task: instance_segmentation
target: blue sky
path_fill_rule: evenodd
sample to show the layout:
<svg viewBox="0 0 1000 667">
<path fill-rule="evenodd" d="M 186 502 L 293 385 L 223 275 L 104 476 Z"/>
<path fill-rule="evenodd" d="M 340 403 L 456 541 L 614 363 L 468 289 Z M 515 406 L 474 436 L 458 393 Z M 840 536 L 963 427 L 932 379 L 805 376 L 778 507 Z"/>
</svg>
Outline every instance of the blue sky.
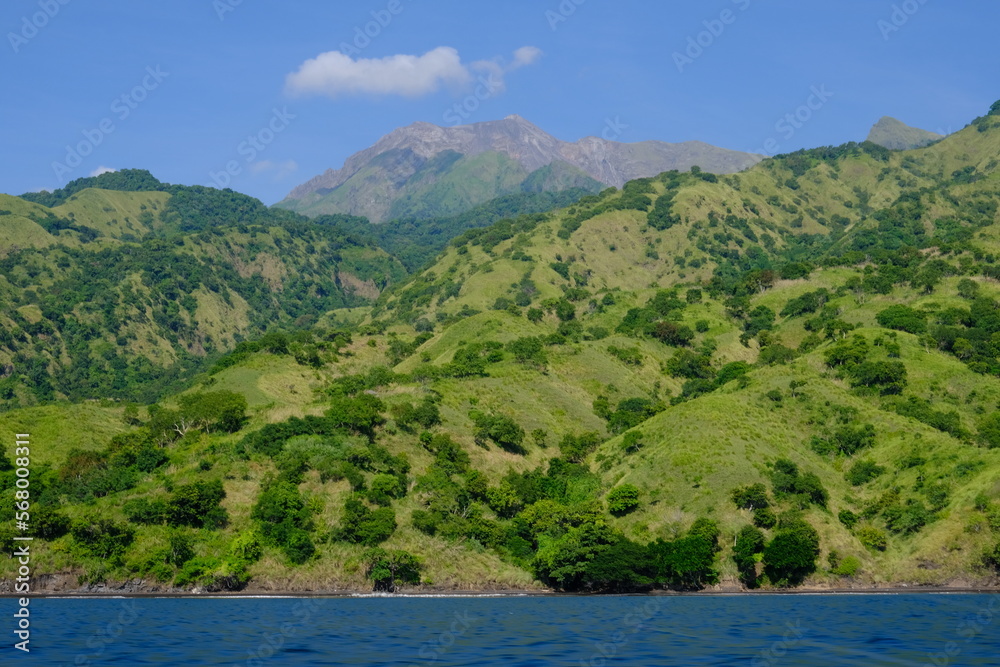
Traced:
<svg viewBox="0 0 1000 667">
<path fill-rule="evenodd" d="M 652 139 L 675 142 L 695 139 L 738 150 L 775 152 L 862 139 L 882 114 L 934 131 L 957 131 L 1000 98 L 1000 50 L 995 46 L 1000 7 L 991 2 L 964 0 L 840 0 L 836 3 L 783 0 L 640 1 L 580 0 L 510 0 L 500 3 L 417 0 L 364 0 L 335 2 L 315 0 L 174 0 L 158 3 L 117 0 L 6 0 L 0 10 L 0 85 L 0 191 L 13 194 L 57 187 L 103 168 L 147 168 L 163 181 L 187 184 L 224 184 L 274 204 L 296 185 L 333 166 L 395 128 L 420 120 L 442 125 L 491 120 L 517 113 L 564 141 L 594 135 L 630 142 Z"/>
</svg>

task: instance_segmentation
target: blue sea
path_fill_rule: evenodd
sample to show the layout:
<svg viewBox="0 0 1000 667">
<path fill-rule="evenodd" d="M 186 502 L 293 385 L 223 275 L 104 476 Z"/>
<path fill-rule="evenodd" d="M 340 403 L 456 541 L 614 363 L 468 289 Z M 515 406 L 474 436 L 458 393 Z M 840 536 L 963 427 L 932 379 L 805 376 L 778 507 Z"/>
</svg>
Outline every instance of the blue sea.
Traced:
<svg viewBox="0 0 1000 667">
<path fill-rule="evenodd" d="M 21 665 L 136 665 L 229 665 L 233 666 L 396 665 L 480 666 L 579 665 L 708 665 L 799 666 L 803 665 L 1000 666 L 1000 596 L 965 594 L 841 595 L 726 596 L 235 598 L 32 599 L 30 603 L 30 654 L 14 649 L 17 600 L 1 599 L 3 645 L 0 649 L 0 663 L 6 667 Z"/>
</svg>

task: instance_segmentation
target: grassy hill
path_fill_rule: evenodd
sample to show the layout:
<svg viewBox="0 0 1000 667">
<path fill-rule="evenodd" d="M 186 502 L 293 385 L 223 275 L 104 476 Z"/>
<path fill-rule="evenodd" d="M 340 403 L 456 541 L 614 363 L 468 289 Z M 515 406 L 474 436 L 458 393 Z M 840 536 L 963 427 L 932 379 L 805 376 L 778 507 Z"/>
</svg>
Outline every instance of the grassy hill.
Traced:
<svg viewBox="0 0 1000 667">
<path fill-rule="evenodd" d="M 105 438 L 81 441 L 74 452 L 53 451 L 32 474 L 48 540 L 36 542 L 35 568 L 92 582 L 142 579 L 147 587 L 270 590 L 392 589 L 397 586 L 611 590 L 789 587 L 996 586 L 1000 555 L 1000 232 L 1000 117 L 994 113 L 928 148 L 898 153 L 867 143 L 781 155 L 735 176 L 672 172 L 593 195 L 559 211 L 529 215 L 463 233 L 429 267 L 383 293 L 369 310 L 331 311 L 297 339 L 271 336 L 239 348 L 190 389 L 142 412 L 110 407 L 76 413 L 81 423 L 103 424 Z M 53 421 L 60 415 L 12 411 L 5 419 Z"/>
<path fill-rule="evenodd" d="M 402 278 L 406 270 L 395 260 L 371 243 L 350 236 L 331 219 L 320 225 L 286 212 L 272 212 L 254 199 L 226 191 L 163 185 L 144 172 L 132 181 L 157 190 L 122 191 L 103 189 L 99 185 L 123 185 L 106 177 L 123 178 L 121 172 L 73 182 L 67 190 L 34 196 L 52 207 L 0 194 L 0 238 L 4 250 L 0 259 L 0 405 L 7 408 L 60 398 L 110 398 L 149 402 L 243 340 L 275 327 L 303 327 L 331 308 L 361 305 L 373 299 L 389 282 Z"/>
</svg>

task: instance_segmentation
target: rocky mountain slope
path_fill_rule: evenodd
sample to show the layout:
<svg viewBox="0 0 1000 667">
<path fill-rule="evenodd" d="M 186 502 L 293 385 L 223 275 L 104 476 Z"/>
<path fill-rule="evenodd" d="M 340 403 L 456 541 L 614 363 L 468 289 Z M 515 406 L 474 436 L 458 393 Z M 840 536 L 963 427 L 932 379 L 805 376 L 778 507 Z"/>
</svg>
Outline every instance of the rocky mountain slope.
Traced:
<svg viewBox="0 0 1000 667">
<path fill-rule="evenodd" d="M 893 150 L 905 150 L 921 148 L 943 138 L 943 135 L 912 127 L 896 119 L 887 116 L 880 119 L 872 128 L 866 140 Z"/>
<path fill-rule="evenodd" d="M 395 218 L 456 215 L 476 205 L 505 194 L 522 191 L 551 191 L 580 187 L 598 190 L 602 184 L 620 187 L 627 181 L 673 169 L 686 170 L 695 165 L 714 173 L 734 173 L 758 162 L 759 156 L 722 149 L 696 141 L 674 144 L 652 141 L 627 144 L 591 136 L 572 143 L 560 141 L 517 115 L 500 120 L 447 128 L 421 122 L 395 130 L 370 147 L 348 158 L 341 169 L 331 169 L 294 189 L 279 206 L 310 215 L 341 213 L 363 216 L 376 223 Z"/>
</svg>

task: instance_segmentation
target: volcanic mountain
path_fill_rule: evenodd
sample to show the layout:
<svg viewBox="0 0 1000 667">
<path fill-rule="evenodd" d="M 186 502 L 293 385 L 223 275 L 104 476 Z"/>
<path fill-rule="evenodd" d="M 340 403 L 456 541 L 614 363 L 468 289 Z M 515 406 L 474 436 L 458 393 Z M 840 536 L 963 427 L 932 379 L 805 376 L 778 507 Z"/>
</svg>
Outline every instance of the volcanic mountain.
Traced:
<svg viewBox="0 0 1000 667">
<path fill-rule="evenodd" d="M 398 218 L 426 218 L 458 214 L 487 201 L 510 193 L 554 191 L 581 188 L 595 192 L 608 186 L 620 187 L 630 179 L 653 176 L 672 169 L 687 170 L 696 165 L 712 173 L 734 173 L 760 162 L 761 156 L 724 149 L 696 141 L 673 144 L 656 141 L 624 143 L 591 136 L 572 143 L 558 140 L 517 114 L 499 120 L 445 128 L 421 121 L 391 132 L 372 146 L 349 157 L 341 169 L 331 169 L 295 188 L 279 206 L 312 216 L 331 213 L 342 213 L 363 216 L 376 223 Z"/>
</svg>

